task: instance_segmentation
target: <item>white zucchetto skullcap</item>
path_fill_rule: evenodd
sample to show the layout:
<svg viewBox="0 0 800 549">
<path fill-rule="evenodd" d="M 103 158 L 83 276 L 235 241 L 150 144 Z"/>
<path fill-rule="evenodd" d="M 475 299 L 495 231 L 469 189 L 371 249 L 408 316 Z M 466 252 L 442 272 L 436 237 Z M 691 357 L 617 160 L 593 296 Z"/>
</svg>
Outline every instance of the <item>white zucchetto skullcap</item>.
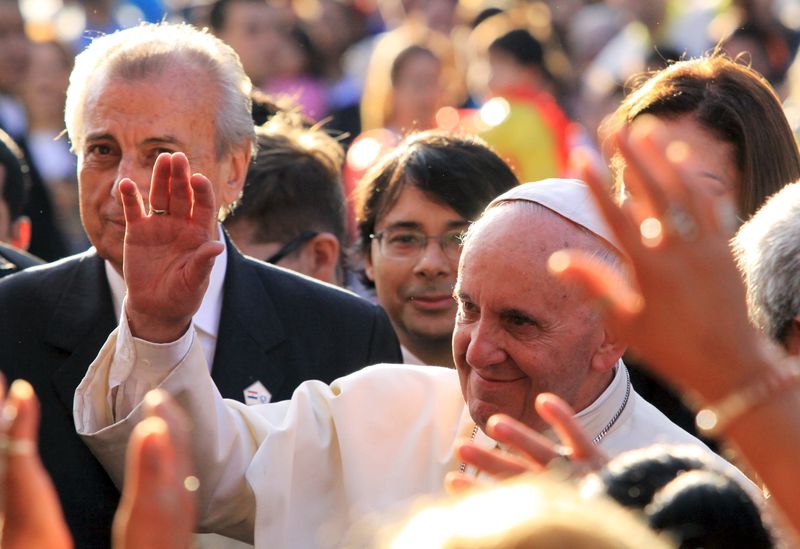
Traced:
<svg viewBox="0 0 800 549">
<path fill-rule="evenodd" d="M 487 206 L 487 210 L 500 203 L 512 201 L 526 201 L 540 204 L 570 221 L 583 227 L 607 242 L 618 251 L 622 250 L 611 230 L 605 222 L 595 204 L 589 188 L 584 182 L 574 179 L 562 179 L 552 178 L 539 181 L 520 184 L 496 198 Z"/>
</svg>

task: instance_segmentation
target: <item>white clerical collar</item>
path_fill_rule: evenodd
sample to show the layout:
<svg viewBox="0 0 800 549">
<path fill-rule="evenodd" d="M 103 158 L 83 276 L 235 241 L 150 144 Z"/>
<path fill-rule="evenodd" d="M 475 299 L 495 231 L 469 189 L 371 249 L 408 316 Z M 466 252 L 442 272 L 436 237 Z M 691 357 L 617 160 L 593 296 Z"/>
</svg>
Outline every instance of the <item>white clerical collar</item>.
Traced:
<svg viewBox="0 0 800 549">
<path fill-rule="evenodd" d="M 600 435 L 604 437 L 607 431 L 611 429 L 620 419 L 624 412 L 628 411 L 631 407 L 628 401 L 631 393 L 629 375 L 625 366 L 620 358 L 615 367 L 614 377 L 609 385 L 594 402 L 579 412 L 575 416 L 583 427 L 587 435 L 593 439 Z"/>
<path fill-rule="evenodd" d="M 217 256 L 211 273 L 209 285 L 199 309 L 192 319 L 195 327 L 213 338 L 217 337 L 222 304 L 223 294 L 222 290 L 227 267 L 227 246 L 222 229 L 218 223 L 218 237 L 225 247 L 222 253 Z M 122 304 L 126 291 L 124 280 L 121 275 L 117 272 L 108 260 L 105 260 L 105 270 L 111 291 L 116 318 L 120 317 Z"/>
</svg>

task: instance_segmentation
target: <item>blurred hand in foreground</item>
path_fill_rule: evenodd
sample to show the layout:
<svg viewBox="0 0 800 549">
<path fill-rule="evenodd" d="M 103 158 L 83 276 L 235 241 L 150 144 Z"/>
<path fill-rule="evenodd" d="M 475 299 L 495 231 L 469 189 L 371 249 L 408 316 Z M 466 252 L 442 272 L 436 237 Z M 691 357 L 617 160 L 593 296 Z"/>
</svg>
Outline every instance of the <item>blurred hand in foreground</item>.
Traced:
<svg viewBox="0 0 800 549">
<path fill-rule="evenodd" d="M 487 421 L 487 434 L 500 444 L 502 448 L 486 449 L 470 441 L 461 443 L 456 452 L 461 461 L 498 479 L 503 479 L 527 472 L 538 472 L 555 464 L 563 469 L 570 475 L 581 475 L 600 468 L 607 463 L 608 458 L 591 440 L 575 418 L 575 412 L 562 398 L 550 393 L 542 393 L 535 400 L 536 413 L 548 423 L 561 440 L 561 444 L 556 443 L 528 426 L 504 414 L 496 414 Z M 446 489 L 452 493 L 473 487 L 477 482 L 475 477 L 466 473 L 450 472 L 445 479 Z"/>
<path fill-rule="evenodd" d="M 147 397 L 147 418 L 134 429 L 127 451 L 125 484 L 113 529 L 113 548 L 118 549 L 187 549 L 191 546 L 196 514 L 194 492 L 198 486 L 196 478 L 191 476 L 186 419 L 173 401 L 160 392 Z M 0 379 L 0 405 L 2 412 L 0 435 L 0 499 L 3 511 L 1 548 L 6 549 L 69 549 L 73 547 L 71 536 L 63 517 L 58 497 L 50 479 L 39 458 L 36 445 L 39 420 L 38 402 L 30 384 L 23 380 L 17 380 L 12 384 L 7 399 L 4 394 L 5 383 Z"/>
<path fill-rule="evenodd" d="M 70 534 L 65 522 L 56 491 L 40 460 L 37 450 L 37 441 L 39 421 L 39 406 L 31 385 L 23 380 L 16 380 L 11 386 L 5 399 L 5 381 L 0 379 L 0 405 L 2 409 L 0 437 L 0 497 L 4 511 L 1 546 L 5 549 L 67 549 L 73 546 Z"/>
<path fill-rule="evenodd" d="M 549 269 L 555 276 L 577 282 L 602 305 L 608 322 L 633 348 L 646 356 L 648 363 L 656 372 L 685 390 L 691 390 L 707 400 L 714 400 L 740 386 L 754 373 L 747 370 L 730 373 L 725 366 L 734 360 L 755 362 L 763 353 L 763 339 L 748 322 L 744 285 L 734 263 L 728 243 L 736 227 L 735 207 L 728 198 L 711 194 L 703 189 L 703 182 L 685 170 L 684 164 L 692 153 L 682 142 L 667 142 L 661 137 L 658 122 L 654 119 L 639 124 L 632 133 L 623 132 L 613 136 L 626 162 L 624 181 L 632 197 L 620 206 L 613 200 L 607 178 L 591 166 L 586 156 L 577 154 L 575 160 L 602 213 L 630 260 L 630 281 L 598 259 L 574 250 L 559 251 L 550 258 Z"/>
<path fill-rule="evenodd" d="M 196 517 L 196 504 L 194 493 L 199 486 L 197 479 L 191 473 L 187 420 L 175 403 L 165 392 L 156 390 L 148 394 L 145 400 L 146 418 L 135 427 L 128 445 L 126 460 L 125 482 L 120 504 L 113 523 L 114 549 L 153 549 L 190 548 Z"/>
</svg>

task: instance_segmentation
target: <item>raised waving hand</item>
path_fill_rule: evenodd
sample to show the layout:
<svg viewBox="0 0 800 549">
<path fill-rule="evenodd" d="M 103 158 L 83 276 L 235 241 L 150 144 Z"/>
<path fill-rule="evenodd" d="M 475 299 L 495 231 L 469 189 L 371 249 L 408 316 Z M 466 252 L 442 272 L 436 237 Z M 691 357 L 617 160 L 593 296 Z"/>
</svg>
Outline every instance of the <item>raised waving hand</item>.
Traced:
<svg viewBox="0 0 800 549">
<path fill-rule="evenodd" d="M 223 250 L 223 244 L 213 239 L 217 211 L 212 186 L 208 179 L 200 174 L 191 174 L 187 157 L 181 153 L 163 153 L 157 158 L 152 174 L 149 199 L 150 211 L 145 213 L 144 203 L 135 183 L 129 179 L 121 180 L 119 187 L 125 212 L 126 226 L 123 262 L 124 276 L 128 292 L 126 310 L 132 332 L 135 336 L 154 342 L 168 342 L 177 339 L 188 327 L 192 317 L 199 307 L 208 284 L 215 257 Z"/>
</svg>

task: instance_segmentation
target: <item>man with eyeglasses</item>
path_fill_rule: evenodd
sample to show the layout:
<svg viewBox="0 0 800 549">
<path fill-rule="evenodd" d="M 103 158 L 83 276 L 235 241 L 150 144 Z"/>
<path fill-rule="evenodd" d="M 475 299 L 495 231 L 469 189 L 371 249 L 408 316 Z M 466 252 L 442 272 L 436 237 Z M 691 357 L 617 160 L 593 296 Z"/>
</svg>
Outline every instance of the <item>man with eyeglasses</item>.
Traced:
<svg viewBox="0 0 800 549">
<path fill-rule="evenodd" d="M 357 216 L 359 244 L 365 263 L 365 284 L 374 287 L 379 302 L 387 312 L 400 342 L 405 363 L 436 365 L 453 367 L 452 338 L 456 309 L 453 293 L 461 247 L 460 236 L 491 200 L 517 184 L 517 179 L 505 163 L 486 146 L 472 139 L 448 136 L 435 132 L 423 132 L 410 137 L 369 172 L 360 183 L 357 195 Z"/>
<path fill-rule="evenodd" d="M 305 127 L 299 117 L 289 113 L 280 113 L 256 129 L 258 150 L 248 170 L 240 203 L 223 222 L 236 246 L 246 255 L 295 271 L 330 284 L 345 286 L 348 274 L 343 266 L 343 248 L 346 238 L 345 204 L 340 174 L 344 153 L 340 144 L 318 127 Z"/>
</svg>

